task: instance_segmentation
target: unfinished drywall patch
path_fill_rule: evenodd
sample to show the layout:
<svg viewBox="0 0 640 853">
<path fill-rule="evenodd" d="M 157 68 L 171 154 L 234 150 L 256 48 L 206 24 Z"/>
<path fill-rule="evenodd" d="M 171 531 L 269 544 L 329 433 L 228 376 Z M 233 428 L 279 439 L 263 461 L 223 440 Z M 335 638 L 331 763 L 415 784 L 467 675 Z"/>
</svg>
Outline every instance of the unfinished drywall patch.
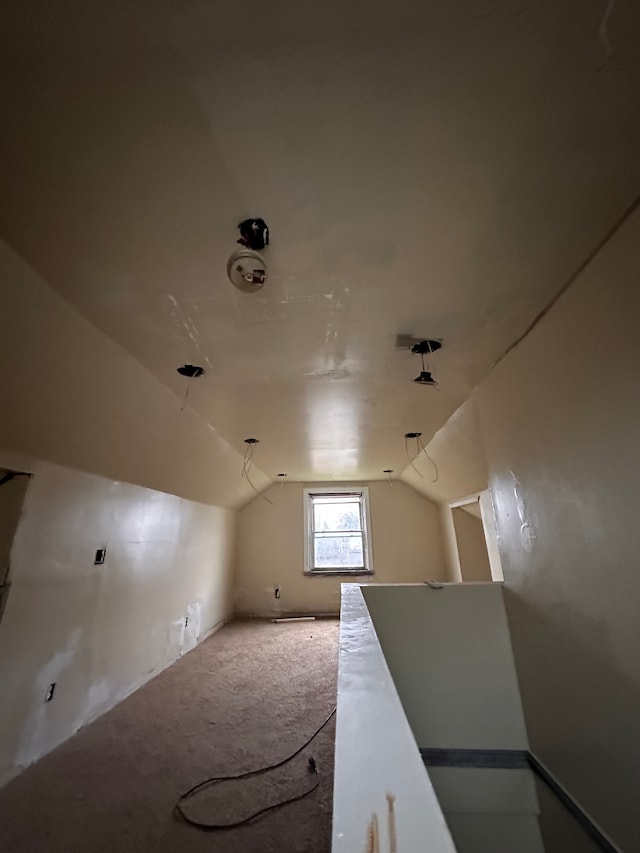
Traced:
<svg viewBox="0 0 640 853">
<path fill-rule="evenodd" d="M 184 654 L 196 646 L 201 633 L 201 628 L 200 624 L 201 618 L 201 602 L 195 602 L 187 605 L 185 619 L 184 617 L 181 645 L 181 654 Z"/>
<path fill-rule="evenodd" d="M 95 683 L 90 685 L 88 692 L 87 705 L 83 716 L 87 721 L 93 719 L 101 713 L 104 708 L 108 707 L 112 698 L 108 681 L 104 678 Z"/>
<path fill-rule="evenodd" d="M 523 549 L 530 553 L 532 550 L 535 542 L 536 536 L 530 521 L 529 513 L 525 501 L 521 483 L 513 471 L 510 471 L 515 505 L 520 521 L 520 537 Z"/>
<path fill-rule="evenodd" d="M 232 561 L 235 512 L 34 461 L 32 478 L 12 549 L 13 588 L 0 629 L 0 718 L 0 785 L 113 705 L 180 656 L 231 614 Z M 94 565 L 96 543 L 109 543 L 106 563 Z M 51 701 L 44 701 L 52 683 L 56 683 Z"/>
<path fill-rule="evenodd" d="M 52 685 L 58 685 L 64 672 L 70 667 L 77 653 L 82 636 L 82 629 L 75 629 L 71 633 L 62 649 L 54 654 L 36 675 L 33 684 L 33 690 L 29 704 L 29 711 L 21 727 L 15 762 L 17 768 L 24 768 L 64 739 L 56 729 L 56 715 L 51 704 L 56 697 L 55 690 L 51 690 Z"/>
</svg>

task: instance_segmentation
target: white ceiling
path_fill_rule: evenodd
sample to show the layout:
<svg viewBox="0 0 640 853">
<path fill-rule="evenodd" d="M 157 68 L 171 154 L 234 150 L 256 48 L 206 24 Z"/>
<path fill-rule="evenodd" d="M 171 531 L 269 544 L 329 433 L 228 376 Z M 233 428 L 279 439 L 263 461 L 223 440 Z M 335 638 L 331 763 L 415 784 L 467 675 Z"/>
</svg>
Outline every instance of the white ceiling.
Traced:
<svg viewBox="0 0 640 853">
<path fill-rule="evenodd" d="M 594 0 L 567 2 L 335 2 L 205 2 L 63 2 L 52 4 L 8 3 L 2 24 L 0 229 L 7 242 L 65 298 L 181 395 L 186 385 L 175 369 L 186 361 L 205 366 L 207 374 L 192 383 L 188 402 L 240 451 L 247 436 L 261 439 L 255 463 L 270 475 L 286 471 L 291 479 L 368 479 L 406 466 L 404 432 L 419 429 L 428 440 L 590 251 L 636 194 L 640 185 L 640 64 L 638 3 L 618 0 L 607 31 L 614 53 L 607 60 L 598 32 L 605 3 Z M 236 224 L 246 216 L 264 216 L 271 229 L 268 284 L 257 296 L 239 293 L 226 281 L 225 262 L 236 246 Z M 416 386 L 419 358 L 393 345 L 399 333 L 442 338 L 445 345 L 432 361 L 440 390 Z"/>
</svg>

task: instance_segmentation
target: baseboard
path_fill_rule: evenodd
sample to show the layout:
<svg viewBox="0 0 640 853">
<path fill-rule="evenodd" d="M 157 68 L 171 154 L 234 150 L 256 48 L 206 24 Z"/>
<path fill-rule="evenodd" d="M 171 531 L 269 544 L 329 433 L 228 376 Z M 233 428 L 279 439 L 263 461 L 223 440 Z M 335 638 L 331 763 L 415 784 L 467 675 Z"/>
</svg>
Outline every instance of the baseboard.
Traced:
<svg viewBox="0 0 640 853">
<path fill-rule="evenodd" d="M 196 646 L 193 648 L 197 648 L 199 645 L 210 637 L 227 624 L 233 617 L 226 617 L 216 623 L 210 628 L 202 635 L 198 639 Z"/>
<path fill-rule="evenodd" d="M 319 619 L 337 619 L 340 615 L 339 611 L 319 612 L 314 612 L 294 610 L 290 611 L 282 611 L 235 613 L 233 619 L 256 619 L 269 620 L 278 618 L 280 619 L 302 617 L 313 617 Z"/>
<path fill-rule="evenodd" d="M 555 776 L 540 760 L 534 753 L 529 752 L 529 764 L 532 770 L 542 779 L 600 848 L 607 853 L 624 853 L 614 843 L 560 782 Z"/>
</svg>

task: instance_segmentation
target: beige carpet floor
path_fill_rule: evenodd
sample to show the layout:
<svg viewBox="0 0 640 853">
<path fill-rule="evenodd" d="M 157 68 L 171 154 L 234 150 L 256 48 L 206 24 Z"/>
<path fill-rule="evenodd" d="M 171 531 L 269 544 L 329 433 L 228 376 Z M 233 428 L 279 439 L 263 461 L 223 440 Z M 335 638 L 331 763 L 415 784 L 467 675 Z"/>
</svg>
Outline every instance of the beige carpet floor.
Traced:
<svg viewBox="0 0 640 853">
<path fill-rule="evenodd" d="M 268 622 L 234 621 L 113 709 L 20 775 L 0 791 L 0 851 L 14 853 L 153 853 L 157 851 L 271 853 L 325 853 L 330 850 L 334 737 L 334 719 L 302 754 L 275 773 L 213 787 L 184 806 L 198 819 L 215 822 L 233 822 L 277 799 L 299 795 L 317 780 L 308 770 L 308 757 L 314 756 L 320 773 L 319 788 L 308 797 L 255 820 L 243 827 L 219 832 L 203 832 L 186 825 L 173 811 L 179 794 L 207 776 L 239 773 L 279 761 L 300 746 L 335 708 L 338 640 L 338 620 L 323 621 L 277 625 Z"/>
</svg>

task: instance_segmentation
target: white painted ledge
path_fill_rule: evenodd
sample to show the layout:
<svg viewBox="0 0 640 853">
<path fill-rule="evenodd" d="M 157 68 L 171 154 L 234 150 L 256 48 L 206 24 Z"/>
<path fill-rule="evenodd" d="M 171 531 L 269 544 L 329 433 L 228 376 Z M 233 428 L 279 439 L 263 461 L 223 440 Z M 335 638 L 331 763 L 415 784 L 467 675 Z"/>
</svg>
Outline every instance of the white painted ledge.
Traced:
<svg viewBox="0 0 640 853">
<path fill-rule="evenodd" d="M 456 849 L 409 725 L 381 649 L 359 584 L 342 584 L 342 590 L 334 790 L 332 853 L 356 853 L 367 849 L 367 828 L 373 813 L 377 813 L 380 830 L 380 853 L 389 852 L 387 791 L 394 794 L 398 853 L 455 853 Z"/>
</svg>

